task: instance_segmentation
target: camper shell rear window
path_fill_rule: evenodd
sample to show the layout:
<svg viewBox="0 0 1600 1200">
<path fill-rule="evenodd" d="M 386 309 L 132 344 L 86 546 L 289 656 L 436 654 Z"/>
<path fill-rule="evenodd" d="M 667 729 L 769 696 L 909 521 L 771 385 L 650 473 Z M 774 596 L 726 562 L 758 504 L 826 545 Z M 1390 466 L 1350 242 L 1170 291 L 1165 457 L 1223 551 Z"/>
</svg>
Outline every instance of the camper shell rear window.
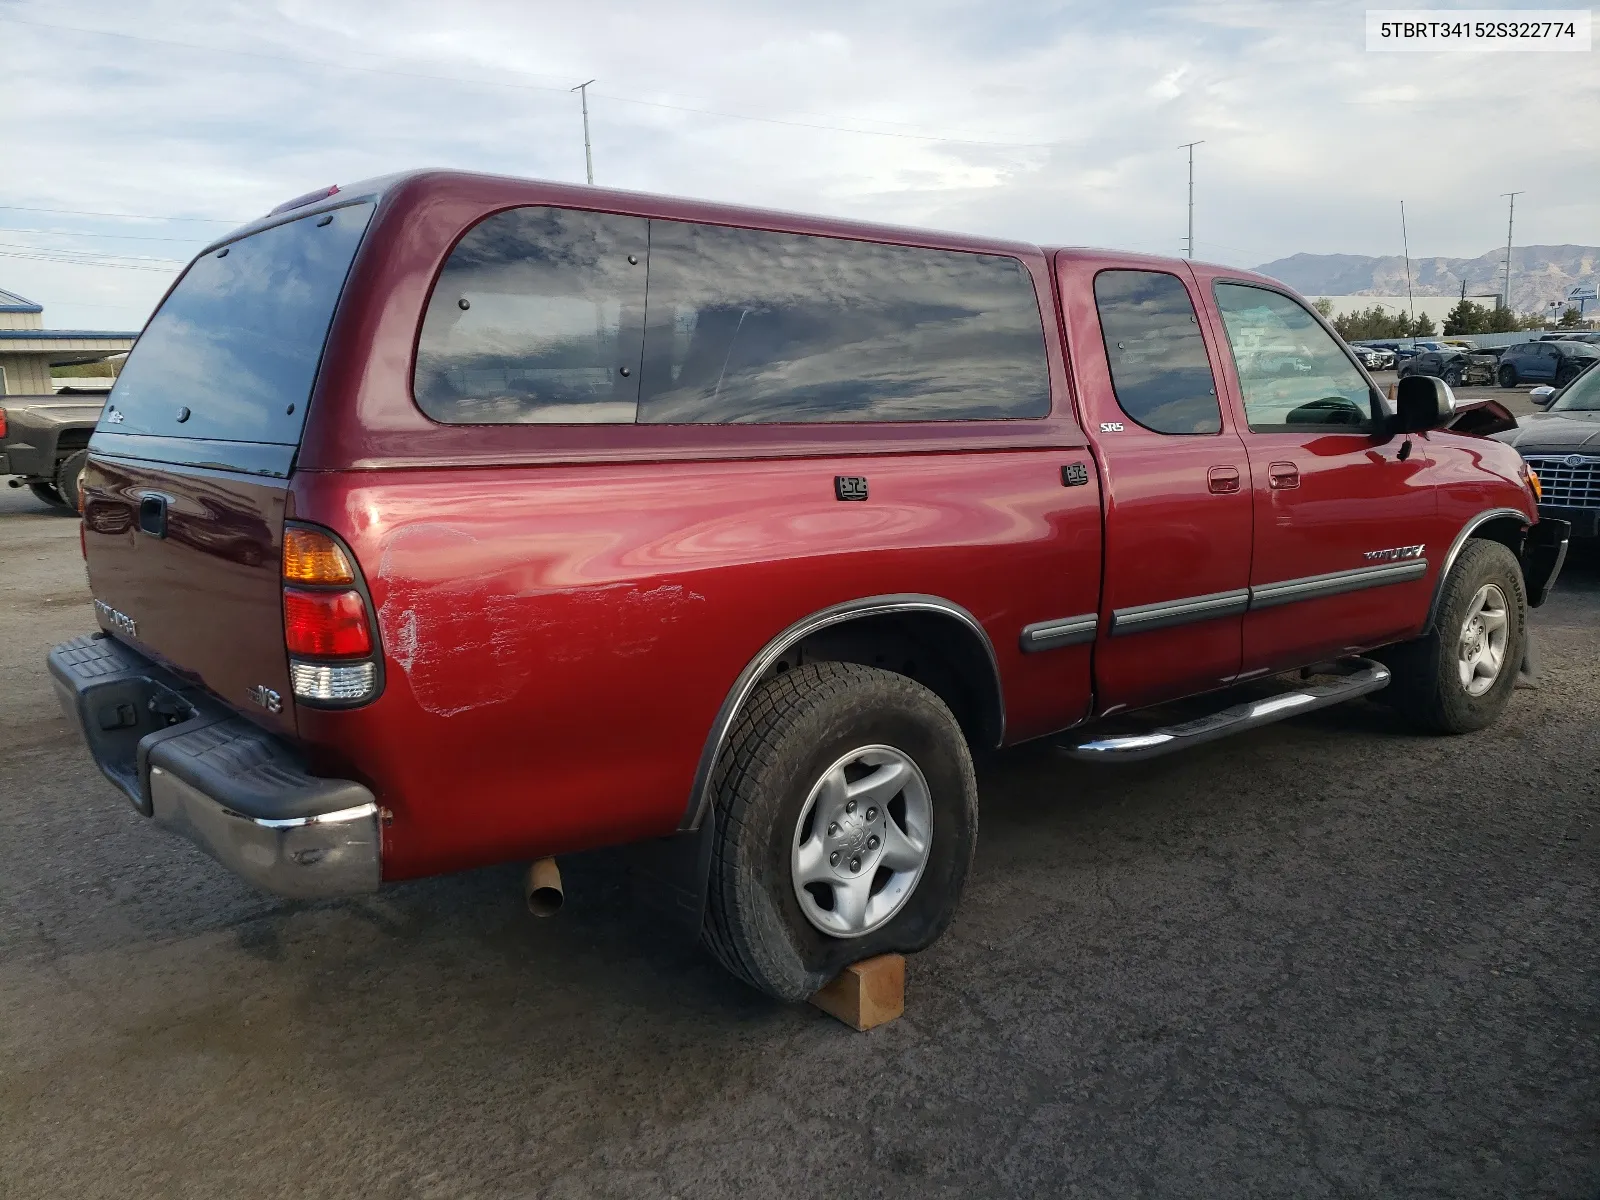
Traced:
<svg viewBox="0 0 1600 1200">
<path fill-rule="evenodd" d="M 206 465 L 252 470 L 263 459 L 259 447 L 297 448 L 328 332 L 351 265 L 375 207 L 369 202 L 316 213 L 258 231 L 202 256 L 193 262 L 142 331 L 109 397 L 95 434 L 97 451 L 170 461 L 194 461 L 192 450 L 163 443 L 206 443 Z M 285 461 L 280 452 L 265 457 Z"/>
</svg>

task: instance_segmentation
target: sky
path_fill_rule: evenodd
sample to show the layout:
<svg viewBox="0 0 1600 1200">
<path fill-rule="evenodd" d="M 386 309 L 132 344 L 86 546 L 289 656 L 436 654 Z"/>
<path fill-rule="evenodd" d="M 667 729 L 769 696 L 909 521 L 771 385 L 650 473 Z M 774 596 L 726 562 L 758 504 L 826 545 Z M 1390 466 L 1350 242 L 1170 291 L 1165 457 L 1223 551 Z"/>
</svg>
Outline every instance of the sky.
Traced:
<svg viewBox="0 0 1600 1200">
<path fill-rule="evenodd" d="M 430 165 L 582 182 L 585 170 L 579 96 L 568 89 L 587 80 L 597 184 L 1051 243 L 1181 254 L 1185 235 L 1187 158 L 1178 144 L 1195 140 L 1195 256 L 1244 267 L 1297 253 L 1400 253 L 1400 201 L 1405 200 L 1412 256 L 1478 256 L 1506 240 L 1506 191 L 1517 190 L 1517 245 L 1600 242 L 1600 53 L 1382 54 L 1365 50 L 1365 6 L 1340 0 L 1218 0 L 1189 4 L 801 0 L 731 3 L 720 0 L 587 0 L 580 4 L 498 0 L 217 0 L 0 0 L 0 286 L 42 303 L 51 328 L 138 329 L 181 266 L 210 238 L 314 187 Z"/>
</svg>

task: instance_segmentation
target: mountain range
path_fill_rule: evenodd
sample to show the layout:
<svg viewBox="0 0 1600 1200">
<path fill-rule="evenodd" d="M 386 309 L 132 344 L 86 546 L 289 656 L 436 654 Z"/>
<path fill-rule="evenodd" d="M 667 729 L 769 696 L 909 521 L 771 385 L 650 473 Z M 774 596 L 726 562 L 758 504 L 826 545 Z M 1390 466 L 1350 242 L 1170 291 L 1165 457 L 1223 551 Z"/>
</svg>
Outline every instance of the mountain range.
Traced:
<svg viewBox="0 0 1600 1200">
<path fill-rule="evenodd" d="M 1404 257 L 1300 253 L 1255 267 L 1256 271 L 1276 279 L 1303 294 L 1314 296 L 1404 296 L 1408 287 Z M 1573 285 L 1595 283 L 1600 275 L 1600 246 L 1568 245 L 1513 247 L 1511 279 L 1511 308 L 1520 311 L 1542 311 L 1547 303 L 1563 299 Z M 1503 285 L 1505 252 L 1502 247 L 1475 258 L 1432 257 L 1411 259 L 1412 293 L 1419 296 L 1457 296 L 1465 279 L 1469 298 L 1476 293 L 1500 293 Z"/>
</svg>

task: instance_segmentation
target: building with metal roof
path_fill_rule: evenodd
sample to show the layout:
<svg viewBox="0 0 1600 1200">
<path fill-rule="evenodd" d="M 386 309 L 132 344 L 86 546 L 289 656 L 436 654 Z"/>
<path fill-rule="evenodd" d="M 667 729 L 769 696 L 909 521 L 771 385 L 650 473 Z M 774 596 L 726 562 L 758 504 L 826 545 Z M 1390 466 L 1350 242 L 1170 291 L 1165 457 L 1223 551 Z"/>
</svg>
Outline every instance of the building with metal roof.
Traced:
<svg viewBox="0 0 1600 1200">
<path fill-rule="evenodd" d="M 52 391 L 50 367 L 97 362 L 129 350 L 137 336 L 137 332 L 44 329 L 42 306 L 14 293 L 0 289 L 0 394 L 50 395 Z"/>
</svg>

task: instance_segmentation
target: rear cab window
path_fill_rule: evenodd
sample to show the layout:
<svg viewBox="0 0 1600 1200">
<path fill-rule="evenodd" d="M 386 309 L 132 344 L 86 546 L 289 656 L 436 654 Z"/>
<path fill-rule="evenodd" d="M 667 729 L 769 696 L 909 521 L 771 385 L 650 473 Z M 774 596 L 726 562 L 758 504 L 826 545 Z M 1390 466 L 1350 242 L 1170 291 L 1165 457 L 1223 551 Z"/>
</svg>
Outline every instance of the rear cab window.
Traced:
<svg viewBox="0 0 1600 1200">
<path fill-rule="evenodd" d="M 414 376 L 415 399 L 424 413 L 439 423 L 586 423 L 697 424 L 937 421 L 1043 418 L 1051 409 L 1043 320 L 1032 279 L 1021 262 L 1011 257 L 530 206 L 489 216 L 464 235 L 441 271 L 423 321 Z"/>
<path fill-rule="evenodd" d="M 1222 427 L 1215 382 L 1194 306 L 1185 285 L 1176 276 L 1162 272 L 1131 270 L 1107 270 L 1095 275 L 1094 293 L 1115 396 L 1122 411 L 1140 426 L 1164 434 L 1217 434 Z"/>
<path fill-rule="evenodd" d="M 300 438 L 327 334 L 350 267 L 374 209 L 369 202 L 316 213 L 258 231 L 200 257 L 187 270 L 142 331 L 110 396 L 95 433 L 96 450 L 159 461 L 196 462 L 194 443 L 205 443 L 204 465 L 286 475 Z"/>
</svg>

